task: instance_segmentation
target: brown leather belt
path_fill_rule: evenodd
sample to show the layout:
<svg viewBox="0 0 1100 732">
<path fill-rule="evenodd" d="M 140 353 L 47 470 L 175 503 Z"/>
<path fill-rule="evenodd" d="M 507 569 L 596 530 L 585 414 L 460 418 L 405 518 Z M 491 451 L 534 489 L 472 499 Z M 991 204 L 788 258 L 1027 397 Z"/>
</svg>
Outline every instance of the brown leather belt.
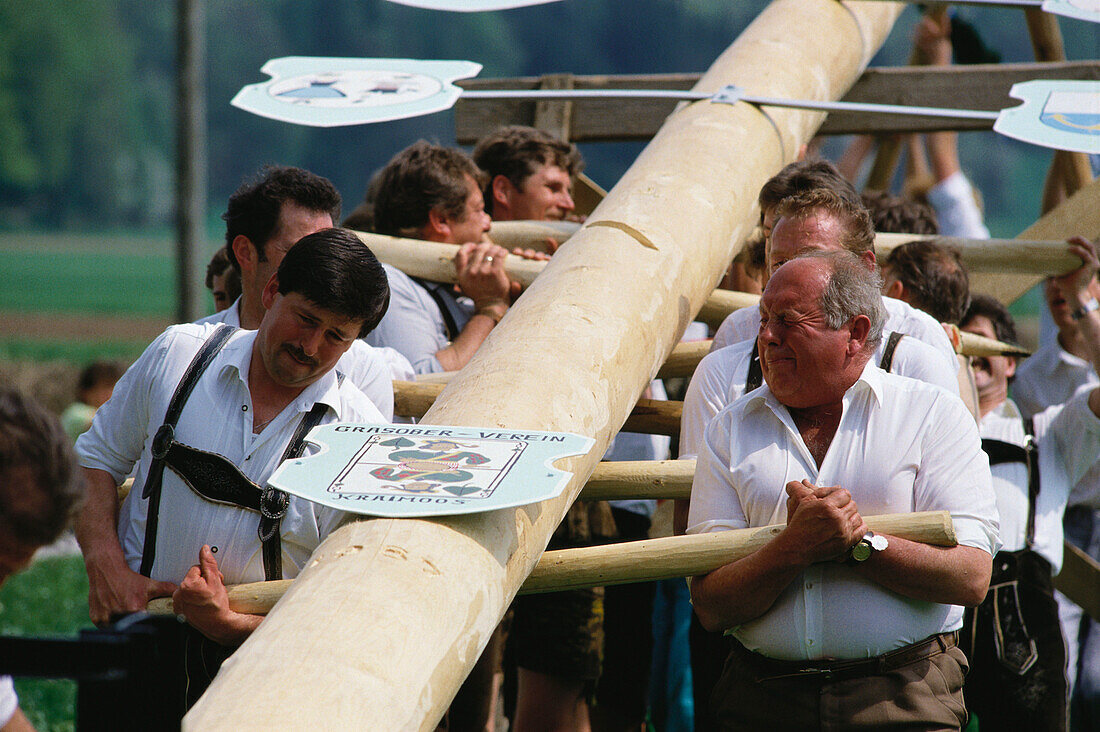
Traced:
<svg viewBox="0 0 1100 732">
<path fill-rule="evenodd" d="M 742 646 L 738 650 L 760 675 L 757 682 L 783 678 L 817 678 L 824 681 L 836 681 L 853 678 L 877 675 L 944 652 L 958 644 L 958 631 L 932 635 L 924 640 L 872 658 L 804 661 L 789 661 L 774 659 L 752 652 Z"/>
</svg>

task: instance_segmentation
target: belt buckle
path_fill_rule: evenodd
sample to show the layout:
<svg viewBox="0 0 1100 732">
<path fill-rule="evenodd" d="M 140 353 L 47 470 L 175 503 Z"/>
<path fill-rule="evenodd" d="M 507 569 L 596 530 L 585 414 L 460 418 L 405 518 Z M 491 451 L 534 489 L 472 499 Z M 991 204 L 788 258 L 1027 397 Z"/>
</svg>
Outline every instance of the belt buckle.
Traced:
<svg viewBox="0 0 1100 732">
<path fill-rule="evenodd" d="M 262 491 L 259 505 L 260 513 L 265 518 L 272 520 L 277 520 L 283 518 L 287 511 L 289 504 L 289 496 L 285 492 L 269 486 Z"/>
</svg>

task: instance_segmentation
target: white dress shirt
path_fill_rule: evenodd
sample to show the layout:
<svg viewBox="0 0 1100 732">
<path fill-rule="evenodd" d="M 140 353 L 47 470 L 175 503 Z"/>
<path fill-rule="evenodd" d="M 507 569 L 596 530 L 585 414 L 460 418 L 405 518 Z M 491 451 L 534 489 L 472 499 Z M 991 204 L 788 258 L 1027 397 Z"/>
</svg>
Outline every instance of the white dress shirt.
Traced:
<svg viewBox="0 0 1100 732">
<path fill-rule="evenodd" d="M 395 349 L 408 359 L 416 374 L 435 373 L 445 371 L 435 354 L 450 344 L 445 320 L 435 299 L 421 286 L 404 273 L 389 265 L 383 264 L 389 282 L 391 295 L 389 309 L 379 324 L 366 338 L 368 343 L 377 347 L 387 346 Z M 440 295 L 453 301 L 456 328 L 461 331 L 475 312 L 473 304 L 468 298 L 452 296 L 448 288 L 440 288 Z"/>
<path fill-rule="evenodd" d="M 957 171 L 931 187 L 925 195 L 935 212 L 941 236 L 980 239 L 988 239 L 990 235 L 988 228 L 984 225 L 982 212 L 978 206 L 973 189 L 969 181 L 961 171 Z"/>
<path fill-rule="evenodd" d="M 997 517 L 988 464 L 973 419 L 960 400 L 937 387 L 883 372 L 870 362 L 844 397 L 842 418 L 819 470 L 788 411 L 765 385 L 730 404 L 708 426 L 693 484 L 688 533 L 697 533 L 781 524 L 787 521 L 785 483 L 805 479 L 818 486 L 840 486 L 848 490 L 864 516 L 918 511 L 949 510 L 959 543 L 993 554 L 997 549 Z M 908 599 L 860 575 L 856 569 L 834 562 L 820 562 L 807 569 L 784 590 L 766 614 L 731 630 L 747 648 L 769 657 L 790 660 L 873 657 L 937 634 L 961 628 L 962 607 Z"/>
<path fill-rule="evenodd" d="M 679 447 L 679 459 L 696 458 L 701 447 L 705 428 L 718 412 L 744 394 L 754 338 L 713 351 L 702 359 L 693 375 L 684 400 Z M 906 336 L 897 343 L 890 372 L 895 374 L 937 385 L 954 394 L 958 394 L 958 380 L 943 369 L 937 352 L 922 341 Z M 885 332 L 871 363 L 881 363 L 887 340 Z"/>
<path fill-rule="evenodd" d="M 251 480 L 262 487 L 276 467 L 302 418 L 318 401 L 330 406 L 321 422 L 385 422 L 376 407 L 347 379 L 339 380 L 331 370 L 307 388 L 256 435 L 253 431 L 253 407 L 247 381 L 256 331 L 237 330 L 207 368 L 191 393 L 175 429 L 176 439 L 187 446 L 218 453 L 236 465 Z M 97 411 L 92 427 L 77 440 L 76 449 L 81 466 L 107 471 L 119 484 L 138 462 L 133 488 L 120 507 L 118 531 L 126 562 L 136 572 L 141 563 L 148 503 L 141 495 L 152 459 L 149 444 L 163 421 L 170 399 L 195 353 L 217 326 L 189 324 L 170 327 L 151 345 L 117 383 L 112 398 Z M 264 580 L 261 544 L 257 535 L 258 513 L 204 499 L 187 486 L 173 470 L 164 468 L 155 559 L 151 578 L 178 583 L 196 562 L 203 543 L 218 547 L 215 558 L 228 584 Z M 284 577 L 295 578 L 318 544 L 349 515 L 290 495 L 289 507 L 280 527 Z"/>
<path fill-rule="evenodd" d="M 899 332 L 924 342 L 933 347 L 942 359 L 942 367 L 952 380 L 957 381 L 958 364 L 955 351 L 941 324 L 929 315 L 896 298 L 882 297 L 888 315 L 882 332 Z M 760 322 L 759 306 L 734 310 L 723 322 L 714 337 L 711 351 L 758 336 Z M 957 382 L 952 391 L 958 395 Z"/>
<path fill-rule="evenodd" d="M 1088 486 L 1078 482 L 1100 454 L 1100 421 L 1087 405 L 1090 389 L 1086 388 L 1064 404 L 1054 405 L 1035 416 L 1034 423 L 1039 459 L 1040 491 L 1036 502 L 1034 550 L 1051 563 L 1053 575 L 1059 572 L 1063 557 L 1063 514 L 1068 502 L 1087 503 L 1100 509 L 1100 491 L 1096 485 Z M 1000 536 L 1003 550 L 1016 551 L 1025 548 L 1028 507 L 1028 476 L 1025 464 L 1012 462 L 992 466 L 993 484 L 1000 521 Z M 1024 446 L 1024 429 L 1021 414 L 1012 400 L 1006 400 L 982 418 L 979 428 L 981 436 Z"/>
<path fill-rule="evenodd" d="M 358 338 L 339 361 L 336 368 L 373 402 L 388 423 L 393 421 L 393 380 L 412 380 L 416 377 L 411 365 L 399 352 L 391 348 L 377 348 Z M 225 324 L 240 328 L 239 310 L 241 299 L 237 299 L 229 308 L 196 321 L 196 324 Z"/>
<path fill-rule="evenodd" d="M 18 708 L 18 698 L 14 689 L 12 678 L 9 676 L 0 676 L 0 727 L 7 725 Z"/>
</svg>

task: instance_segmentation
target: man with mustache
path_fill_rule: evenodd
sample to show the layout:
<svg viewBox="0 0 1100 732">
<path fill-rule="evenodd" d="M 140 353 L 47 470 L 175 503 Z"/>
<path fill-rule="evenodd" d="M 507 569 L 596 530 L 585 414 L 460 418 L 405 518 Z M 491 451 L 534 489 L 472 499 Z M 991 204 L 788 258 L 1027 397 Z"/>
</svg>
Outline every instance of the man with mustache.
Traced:
<svg viewBox="0 0 1100 732">
<path fill-rule="evenodd" d="M 197 631 L 188 638 L 188 659 L 200 664 L 189 670 L 188 703 L 195 701 L 218 666 L 258 625 L 262 617 L 230 611 L 224 585 L 295 577 L 319 543 L 349 516 L 266 487 L 267 478 L 284 459 L 300 454 L 309 427 L 330 422 L 385 422 L 375 405 L 334 367 L 349 348 L 376 325 L 388 305 L 389 291 L 381 264 L 351 231 L 330 228 L 305 236 L 287 252 L 261 292 L 265 313 L 255 332 L 223 325 L 176 325 L 165 331 L 126 373 L 75 447 L 89 487 L 87 503 L 77 520 L 76 531 L 90 580 L 90 618 L 102 626 L 118 615 L 143 610 L 150 598 L 172 595 L 175 611 Z M 134 488 L 119 506 L 116 488 L 136 465 Z"/>
<path fill-rule="evenodd" d="M 958 729 L 967 721 L 961 692 L 966 663 L 955 642 L 965 606 L 978 604 L 985 595 L 997 541 L 996 514 L 988 467 L 974 422 L 959 399 L 942 388 L 882 371 L 873 357 L 886 320 L 878 277 L 850 252 L 810 252 L 776 267 L 761 299 L 758 343 L 764 384 L 723 409 L 706 430 L 693 485 L 687 532 L 698 533 L 785 523 L 786 527 L 760 550 L 692 580 L 691 593 L 696 612 L 706 629 L 730 631 L 736 641 L 711 703 L 718 728 L 798 730 L 839 727 L 847 729 L 931 728 Z M 862 515 L 929 510 L 949 510 L 960 545 L 946 549 L 870 533 Z"/>
</svg>

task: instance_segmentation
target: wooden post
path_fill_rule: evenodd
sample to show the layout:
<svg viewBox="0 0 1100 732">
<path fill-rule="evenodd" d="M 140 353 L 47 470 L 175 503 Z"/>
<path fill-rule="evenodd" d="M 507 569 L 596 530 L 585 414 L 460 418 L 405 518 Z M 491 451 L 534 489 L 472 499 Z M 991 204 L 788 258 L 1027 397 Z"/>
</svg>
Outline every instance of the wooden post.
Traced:
<svg viewBox="0 0 1100 732">
<path fill-rule="evenodd" d="M 561 496 L 530 506 L 438 520 L 372 520 L 341 527 L 320 545 L 291 589 L 226 665 L 183 722 L 187 730 L 302 728 L 385 730 L 433 729 L 567 510 L 640 395 L 683 332 L 753 225 L 755 199 L 761 185 L 794 156 L 821 123 L 823 114 L 800 111 L 702 102 L 687 105 L 674 113 L 577 235 L 556 255 L 425 416 L 424 423 L 519 427 L 580 432 L 596 439 L 589 454 L 566 461 L 575 475 Z M 896 3 L 841 4 L 830 0 L 779 0 L 768 6 L 699 81 L 698 91 L 713 92 L 733 82 L 753 92 L 793 98 L 839 99 L 885 39 L 903 5 Z"/>
<path fill-rule="evenodd" d="M 763 547 L 784 529 L 784 524 L 695 535 L 668 537 L 592 547 L 545 552 L 520 589 L 519 595 L 699 575 L 746 556 Z M 957 544 L 950 515 L 946 510 L 916 513 L 869 516 L 864 518 L 872 531 L 932 545 L 951 546 Z M 294 584 L 293 579 L 236 585 L 228 588 L 230 607 L 239 613 L 266 614 Z M 148 613 L 161 615 L 172 614 L 171 598 L 159 598 L 148 603 Z"/>
</svg>

